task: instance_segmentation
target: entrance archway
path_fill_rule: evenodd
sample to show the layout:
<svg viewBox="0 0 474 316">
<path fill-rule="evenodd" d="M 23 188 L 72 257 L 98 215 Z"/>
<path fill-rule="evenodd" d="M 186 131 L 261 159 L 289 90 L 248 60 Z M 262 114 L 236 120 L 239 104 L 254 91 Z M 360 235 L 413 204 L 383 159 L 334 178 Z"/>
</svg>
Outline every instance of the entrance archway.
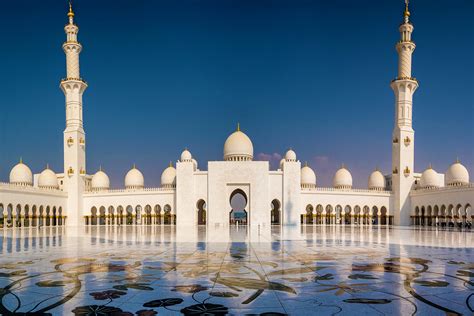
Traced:
<svg viewBox="0 0 474 316">
<path fill-rule="evenodd" d="M 248 200 L 245 192 L 240 189 L 236 189 L 231 193 L 229 202 L 231 206 L 231 210 L 229 214 L 229 223 L 232 225 L 248 225 L 248 214 L 245 208 L 247 206 Z"/>
<path fill-rule="evenodd" d="M 281 223 L 281 212 L 280 208 L 281 206 L 280 202 L 276 199 L 274 199 L 271 203 L 271 224 L 274 225 L 280 225 Z"/>
<path fill-rule="evenodd" d="M 206 203 L 203 199 L 200 199 L 197 203 L 197 205 L 198 225 L 206 225 Z"/>
</svg>

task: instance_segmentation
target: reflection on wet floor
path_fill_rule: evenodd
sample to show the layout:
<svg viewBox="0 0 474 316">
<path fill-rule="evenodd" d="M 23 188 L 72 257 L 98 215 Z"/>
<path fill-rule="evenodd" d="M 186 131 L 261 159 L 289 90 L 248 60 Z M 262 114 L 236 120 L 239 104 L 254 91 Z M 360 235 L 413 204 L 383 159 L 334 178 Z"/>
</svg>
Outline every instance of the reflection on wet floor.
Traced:
<svg viewBox="0 0 474 316">
<path fill-rule="evenodd" d="M 0 282 L 0 314 L 20 313 L 94 315 L 129 315 L 182 314 L 189 315 L 262 314 L 266 313 L 300 315 L 347 313 L 390 314 L 474 314 L 474 274 L 473 233 L 444 230 L 425 230 L 418 228 L 376 228 L 349 226 L 258 227 L 236 226 L 229 227 L 115 226 L 90 227 L 52 227 L 0 230 Z"/>
</svg>

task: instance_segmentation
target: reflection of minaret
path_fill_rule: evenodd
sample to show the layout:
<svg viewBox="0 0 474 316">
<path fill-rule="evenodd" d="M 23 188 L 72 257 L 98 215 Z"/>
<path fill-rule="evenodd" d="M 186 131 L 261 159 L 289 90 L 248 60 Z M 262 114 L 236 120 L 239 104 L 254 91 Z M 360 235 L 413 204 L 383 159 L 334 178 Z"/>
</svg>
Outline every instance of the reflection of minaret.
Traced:
<svg viewBox="0 0 474 316">
<path fill-rule="evenodd" d="M 418 81 L 411 75 L 412 54 L 415 49 L 415 43 L 410 39 L 414 28 L 409 20 L 410 14 L 408 6 L 408 0 L 405 0 L 404 22 L 400 25 L 399 29 L 401 36 L 401 40 L 397 43 L 396 48 L 399 56 L 398 77 L 392 81 L 391 86 L 395 94 L 395 119 L 392 140 L 392 187 L 394 194 L 394 211 L 395 225 L 410 225 L 410 207 L 409 194 L 413 184 L 414 179 L 413 175 L 414 163 L 414 131 L 412 127 L 412 101 L 413 95 L 418 86 Z"/>
<path fill-rule="evenodd" d="M 63 45 L 63 49 L 66 55 L 67 67 L 67 74 L 66 78 L 62 80 L 60 86 L 65 95 L 66 103 L 66 128 L 64 132 L 64 190 L 68 192 L 67 216 L 67 224 L 71 226 L 81 224 L 82 220 L 80 216 L 83 206 L 82 197 L 85 187 L 85 179 L 84 179 L 86 167 L 85 148 L 85 133 L 83 127 L 83 122 L 82 97 L 87 85 L 80 77 L 79 56 L 83 46 L 77 40 L 77 36 L 79 29 L 74 23 L 74 13 L 70 2 L 68 17 L 70 22 L 64 27 L 67 39 Z"/>
</svg>

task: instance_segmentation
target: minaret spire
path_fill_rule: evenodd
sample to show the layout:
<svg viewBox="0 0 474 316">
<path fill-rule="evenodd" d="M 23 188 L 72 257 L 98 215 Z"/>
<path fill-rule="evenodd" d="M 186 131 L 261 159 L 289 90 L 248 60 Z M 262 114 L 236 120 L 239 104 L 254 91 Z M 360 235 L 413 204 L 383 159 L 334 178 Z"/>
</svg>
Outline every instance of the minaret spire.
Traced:
<svg viewBox="0 0 474 316">
<path fill-rule="evenodd" d="M 80 73 L 80 66 L 79 58 L 82 50 L 82 46 L 78 41 L 78 36 L 79 28 L 74 22 L 75 13 L 74 13 L 71 0 L 69 3 L 69 10 L 67 14 L 69 21 L 64 28 L 66 35 L 66 41 L 61 45 L 66 56 L 66 78 L 61 80 L 60 86 L 65 96 L 66 126 L 64 133 L 64 174 L 65 176 L 63 189 L 68 192 L 67 213 L 68 211 L 68 225 L 79 225 L 83 224 L 82 220 L 83 202 L 83 194 L 85 190 L 86 160 L 86 149 L 85 132 L 83 126 L 83 94 L 87 87 L 86 82 L 82 80 Z"/>
<path fill-rule="evenodd" d="M 400 39 L 396 44 L 396 48 L 398 55 L 398 76 L 391 82 L 391 87 L 395 95 L 395 117 L 392 138 L 392 188 L 394 199 L 394 213 L 395 225 L 409 225 L 411 208 L 409 195 L 414 182 L 413 169 L 414 171 L 414 139 L 415 133 L 412 126 L 412 118 L 413 96 L 418 86 L 418 82 L 412 75 L 412 55 L 416 47 L 415 43 L 411 40 L 414 27 L 410 21 L 409 0 L 405 0 L 404 21 L 399 27 Z"/>
</svg>

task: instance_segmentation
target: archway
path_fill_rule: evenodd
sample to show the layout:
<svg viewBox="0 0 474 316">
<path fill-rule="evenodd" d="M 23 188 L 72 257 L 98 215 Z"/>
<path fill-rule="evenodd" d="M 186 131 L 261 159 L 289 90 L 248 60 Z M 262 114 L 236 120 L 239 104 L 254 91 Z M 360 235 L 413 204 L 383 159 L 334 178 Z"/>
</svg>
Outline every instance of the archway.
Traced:
<svg viewBox="0 0 474 316">
<path fill-rule="evenodd" d="M 145 225 L 151 225 L 152 223 L 152 207 L 150 205 L 146 205 L 145 208 Z"/>
<path fill-rule="evenodd" d="M 97 209 L 94 205 L 91 210 L 91 214 L 90 225 L 97 225 Z"/>
<path fill-rule="evenodd" d="M 331 224 L 332 222 L 333 215 L 332 213 L 333 209 L 331 205 L 327 205 L 326 208 L 326 216 L 325 221 L 326 219 L 326 224 Z"/>
<path fill-rule="evenodd" d="M 50 226 L 51 224 L 51 219 L 50 206 L 47 206 L 46 209 L 46 226 Z"/>
<path fill-rule="evenodd" d="M 206 203 L 203 199 L 199 199 L 196 205 L 197 209 L 197 219 L 198 225 L 206 225 L 207 216 L 206 209 Z"/>
<path fill-rule="evenodd" d="M 426 221 L 427 226 L 432 226 L 432 217 L 433 219 L 432 208 L 430 204 L 427 208 Z"/>
<path fill-rule="evenodd" d="M 414 225 L 419 225 L 419 219 L 420 211 L 418 205 L 415 209 L 414 221 Z"/>
<path fill-rule="evenodd" d="M 25 227 L 30 227 L 31 223 L 30 222 L 30 214 L 29 205 L 25 205 L 24 210 L 23 218 L 23 222 Z"/>
<path fill-rule="evenodd" d="M 389 224 L 387 220 L 387 208 L 384 206 L 382 206 L 380 212 L 380 217 L 381 225 L 385 225 Z"/>
<path fill-rule="evenodd" d="M 58 212 L 58 225 L 60 225 L 60 226 L 64 225 L 64 220 L 62 212 L 62 207 L 59 207 Z"/>
<path fill-rule="evenodd" d="M 426 211 L 424 205 L 423 207 L 422 205 L 421 210 L 420 225 L 423 226 L 425 225 L 425 219 Z"/>
<path fill-rule="evenodd" d="M 351 206 L 347 205 L 346 207 L 345 205 L 344 212 L 344 224 L 351 224 Z"/>
<path fill-rule="evenodd" d="M 303 224 L 313 224 L 313 213 L 314 209 L 312 205 L 310 204 L 309 203 L 306 207 L 306 212 L 305 221 L 304 219 Z"/>
<path fill-rule="evenodd" d="M 36 227 L 37 225 L 37 208 L 35 204 L 32 208 L 31 225 L 32 227 Z"/>
<path fill-rule="evenodd" d="M 378 216 L 379 216 L 378 212 L 378 208 L 375 206 L 373 206 L 372 211 L 372 223 L 373 225 L 377 225 L 379 224 L 379 220 Z"/>
<path fill-rule="evenodd" d="M 370 214 L 369 216 L 370 210 L 369 205 L 368 207 L 367 205 L 363 207 L 363 223 L 364 225 L 368 225 L 370 220 Z"/>
<path fill-rule="evenodd" d="M 155 205 L 154 209 L 155 215 L 155 224 L 162 224 L 161 213 L 161 206 L 159 205 Z"/>
<path fill-rule="evenodd" d="M 109 206 L 108 209 L 108 225 L 114 225 L 115 223 L 115 219 L 114 208 L 113 206 Z"/>
<path fill-rule="evenodd" d="M 281 209 L 280 211 L 281 204 L 278 199 L 274 199 L 271 203 L 271 224 L 274 225 L 280 225 L 281 223 Z"/>
<path fill-rule="evenodd" d="M 338 224 L 342 224 L 342 217 L 343 213 L 342 215 L 343 210 L 341 205 L 336 205 L 335 210 L 336 222 L 334 223 Z"/>
<path fill-rule="evenodd" d="M 51 225 L 53 226 L 57 226 L 57 211 L 55 206 L 53 206 L 52 210 L 52 214 Z"/>
<path fill-rule="evenodd" d="M 132 225 L 133 223 L 133 207 L 129 205 L 126 208 L 126 225 Z"/>
<path fill-rule="evenodd" d="M 21 205 L 17 205 L 15 215 L 15 227 L 21 227 Z"/>
<path fill-rule="evenodd" d="M 99 225 L 105 225 L 106 223 L 106 210 L 104 206 L 101 206 L 99 209 Z"/>
<path fill-rule="evenodd" d="M 39 209 L 39 214 L 38 225 L 41 226 L 39 227 L 44 226 L 44 206 L 40 206 Z"/>
<path fill-rule="evenodd" d="M 322 214 L 324 209 L 322 205 L 320 204 L 319 203 L 316 207 L 316 224 L 320 225 L 323 224 L 323 219 Z"/>
<path fill-rule="evenodd" d="M 248 200 L 245 192 L 240 189 L 235 189 L 230 196 L 229 202 L 231 207 L 231 210 L 229 214 L 229 223 L 232 225 L 248 225 L 248 214 L 245 208 L 247 206 Z"/>
<path fill-rule="evenodd" d="M 361 216 L 361 210 L 360 206 L 356 205 L 354 208 L 354 224 L 360 225 L 361 224 L 360 220 Z"/>
<path fill-rule="evenodd" d="M 169 225 L 172 224 L 171 206 L 167 204 L 164 207 L 164 223 L 165 225 Z"/>
<path fill-rule="evenodd" d="M 4 227 L 5 223 L 4 222 L 4 208 L 3 204 L 0 203 L 0 227 Z"/>
<path fill-rule="evenodd" d="M 122 207 L 121 205 L 117 207 L 117 224 L 119 225 L 123 225 L 124 223 L 124 210 L 123 205 Z"/>
<path fill-rule="evenodd" d="M 472 227 L 472 223 L 474 215 L 472 211 L 472 208 L 470 204 L 467 204 L 465 207 L 465 217 L 466 215 L 465 226 L 466 228 L 470 228 Z"/>
</svg>

